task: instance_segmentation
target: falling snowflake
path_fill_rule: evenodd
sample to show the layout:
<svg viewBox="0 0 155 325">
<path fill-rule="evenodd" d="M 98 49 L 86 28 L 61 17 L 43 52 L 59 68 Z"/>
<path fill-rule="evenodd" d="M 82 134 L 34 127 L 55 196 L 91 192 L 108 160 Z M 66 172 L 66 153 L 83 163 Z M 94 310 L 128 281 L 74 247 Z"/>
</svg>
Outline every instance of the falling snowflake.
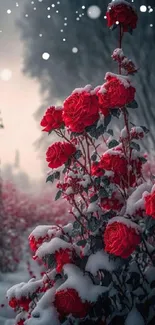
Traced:
<svg viewBox="0 0 155 325">
<path fill-rule="evenodd" d="M 50 58 L 50 54 L 46 52 L 45 51 L 42 55 L 42 57 L 44 60 L 48 60 Z"/>
<path fill-rule="evenodd" d="M 95 5 L 93 5 L 89 7 L 87 11 L 87 16 L 88 14 L 89 18 L 94 19 L 96 19 L 100 17 L 101 13 L 101 9 L 97 6 Z"/>
<path fill-rule="evenodd" d="M 142 12 L 146 12 L 147 11 L 147 7 L 145 5 L 141 5 L 140 8 L 141 13 Z"/>
<path fill-rule="evenodd" d="M 78 48 L 77 47 L 73 47 L 72 50 L 72 51 L 75 55 L 78 51 Z"/>
</svg>

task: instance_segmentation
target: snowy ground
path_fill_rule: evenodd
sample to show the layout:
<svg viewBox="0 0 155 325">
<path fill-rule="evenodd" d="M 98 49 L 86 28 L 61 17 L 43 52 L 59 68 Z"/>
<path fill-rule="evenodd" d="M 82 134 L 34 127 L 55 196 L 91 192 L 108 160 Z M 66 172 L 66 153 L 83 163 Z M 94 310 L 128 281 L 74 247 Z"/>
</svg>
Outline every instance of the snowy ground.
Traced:
<svg viewBox="0 0 155 325">
<path fill-rule="evenodd" d="M 8 306 L 8 303 L 6 297 L 6 291 L 12 286 L 18 283 L 22 282 L 26 282 L 31 278 L 27 269 L 27 265 L 26 261 L 29 260 L 31 269 L 35 275 L 35 276 L 39 277 L 40 273 L 40 269 L 27 252 L 28 250 L 28 244 L 27 237 L 24 244 L 25 249 L 23 252 L 23 257 L 26 259 L 22 261 L 21 262 L 16 272 L 4 273 L 0 273 L 0 325 L 14 325 L 15 323 L 15 314 L 12 309 Z M 2 304 L 3 305 L 5 306 L 3 308 Z"/>
</svg>

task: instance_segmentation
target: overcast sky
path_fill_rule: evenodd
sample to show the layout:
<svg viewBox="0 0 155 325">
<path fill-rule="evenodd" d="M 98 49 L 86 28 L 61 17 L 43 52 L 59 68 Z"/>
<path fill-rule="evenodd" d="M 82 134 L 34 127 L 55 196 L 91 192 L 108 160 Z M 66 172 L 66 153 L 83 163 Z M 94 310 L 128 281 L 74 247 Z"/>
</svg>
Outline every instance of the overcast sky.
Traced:
<svg viewBox="0 0 155 325">
<path fill-rule="evenodd" d="M 41 176 L 41 165 L 34 148 L 33 143 L 40 135 L 41 130 L 37 126 L 36 122 L 33 117 L 33 114 L 39 105 L 41 100 L 39 96 L 39 87 L 35 81 L 24 76 L 21 70 L 22 66 L 22 42 L 20 41 L 18 28 L 16 26 L 16 20 L 21 16 L 24 3 L 30 0 L 0 0 L 0 111 L 1 109 L 5 129 L 0 131 L 0 157 L 2 164 L 8 163 L 13 163 L 16 149 L 20 151 L 21 159 L 21 168 L 26 171 L 30 175 L 37 178 Z M 12 71 L 12 76 L 9 81 L 2 80 L 7 78 L 9 73 L 4 70 L 6 69 Z M 11 14 L 7 14 L 7 10 L 11 10 Z M 23 14 L 23 19 L 27 19 L 24 16 Z"/>
</svg>

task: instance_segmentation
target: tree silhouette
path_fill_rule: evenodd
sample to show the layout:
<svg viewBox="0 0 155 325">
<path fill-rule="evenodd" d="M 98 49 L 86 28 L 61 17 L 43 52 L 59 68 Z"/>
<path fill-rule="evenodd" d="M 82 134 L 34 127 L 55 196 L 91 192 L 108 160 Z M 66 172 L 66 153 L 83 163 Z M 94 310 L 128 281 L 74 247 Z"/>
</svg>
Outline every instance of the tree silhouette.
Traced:
<svg viewBox="0 0 155 325">
<path fill-rule="evenodd" d="M 104 79 L 104 75 L 107 70 L 112 70 L 117 73 L 115 66 L 109 56 L 118 45 L 115 41 L 118 30 L 111 31 L 106 28 L 106 19 L 104 18 L 109 0 L 62 0 L 59 2 L 55 0 L 45 0 L 34 5 L 30 4 L 26 5 L 22 20 L 18 23 L 21 33 L 21 37 L 24 42 L 24 72 L 39 81 L 43 98 L 42 104 L 38 109 L 35 115 L 36 120 L 40 119 L 47 105 L 54 104 L 64 99 L 75 88 L 90 83 L 94 86 L 103 83 Z M 135 114 L 135 122 L 146 125 L 151 130 L 149 140 L 149 145 L 150 149 L 154 148 L 154 128 L 155 110 L 153 97 L 155 92 L 155 26 L 152 26 L 155 22 L 155 5 L 154 0 L 135 0 L 134 4 L 137 10 L 139 17 L 139 23 L 133 39 L 129 33 L 125 40 L 126 55 L 132 59 L 140 69 L 140 71 L 136 78 L 137 96 L 137 100 L 139 104 L 139 109 Z M 101 10 L 101 16 L 97 19 L 90 19 L 87 14 L 87 9 L 92 5 L 97 5 Z M 42 54 L 47 51 L 50 55 L 50 59 L 46 61 L 42 59 Z M 140 5 L 146 5 L 148 10 L 145 13 L 140 11 Z M 71 51 L 75 47 L 79 48 L 76 54 Z M 80 20 L 75 19 L 81 15 Z M 62 41 L 64 37 L 67 41 Z M 41 138 L 38 143 L 41 144 Z M 27 19 L 24 14 L 28 15 Z M 81 8 L 85 5 L 85 9 Z M 67 22 L 67 26 L 63 25 Z M 49 19 L 46 17 L 50 15 Z"/>
</svg>

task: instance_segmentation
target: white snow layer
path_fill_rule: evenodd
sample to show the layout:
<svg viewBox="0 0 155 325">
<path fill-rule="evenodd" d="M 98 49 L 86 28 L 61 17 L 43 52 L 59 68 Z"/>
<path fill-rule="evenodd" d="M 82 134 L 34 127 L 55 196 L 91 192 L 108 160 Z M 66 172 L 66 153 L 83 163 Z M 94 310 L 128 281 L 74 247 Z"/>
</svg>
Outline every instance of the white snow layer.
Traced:
<svg viewBox="0 0 155 325">
<path fill-rule="evenodd" d="M 96 276 L 98 271 L 102 269 L 104 269 L 111 272 L 117 268 L 117 263 L 112 260 L 110 260 L 109 255 L 102 250 L 96 253 L 89 256 L 85 269 L 91 273 L 95 276 Z"/>
<path fill-rule="evenodd" d="M 47 255 L 53 254 L 61 249 L 72 249 L 72 245 L 63 240 L 59 238 L 54 238 L 49 241 L 50 242 L 45 242 L 40 246 L 36 252 L 35 256 L 41 258 Z"/>
<path fill-rule="evenodd" d="M 83 273 L 77 266 L 69 264 L 67 264 L 63 267 L 64 271 L 68 278 L 62 285 L 61 284 L 57 290 L 58 291 L 64 290 L 70 288 L 71 288 L 75 289 L 78 293 L 81 299 L 81 300 L 85 301 L 94 302 L 96 301 L 99 295 L 109 290 L 109 288 L 108 287 L 98 286 L 93 284 L 89 276 L 83 274 Z M 89 287 L 89 291 L 88 289 Z"/>
<path fill-rule="evenodd" d="M 124 4 L 128 6 L 128 7 L 132 7 L 132 5 L 128 2 L 124 0 L 116 0 L 112 1 L 111 3 L 109 3 L 107 11 L 111 10 L 111 8 L 117 5 Z"/>
<path fill-rule="evenodd" d="M 129 228 L 131 228 L 135 229 L 136 233 L 139 234 L 142 230 L 140 226 L 128 219 L 123 217 L 114 217 L 108 222 L 108 226 L 109 225 L 115 222 L 121 223 L 125 225 Z"/>
<path fill-rule="evenodd" d="M 143 209 L 144 207 L 144 199 L 147 194 L 148 196 L 148 192 L 150 192 L 152 187 L 152 183 L 150 182 L 145 182 L 137 187 L 135 191 L 131 194 L 127 201 L 126 214 L 131 215 L 133 215 L 135 211 L 139 210 L 140 208 Z"/>
</svg>

